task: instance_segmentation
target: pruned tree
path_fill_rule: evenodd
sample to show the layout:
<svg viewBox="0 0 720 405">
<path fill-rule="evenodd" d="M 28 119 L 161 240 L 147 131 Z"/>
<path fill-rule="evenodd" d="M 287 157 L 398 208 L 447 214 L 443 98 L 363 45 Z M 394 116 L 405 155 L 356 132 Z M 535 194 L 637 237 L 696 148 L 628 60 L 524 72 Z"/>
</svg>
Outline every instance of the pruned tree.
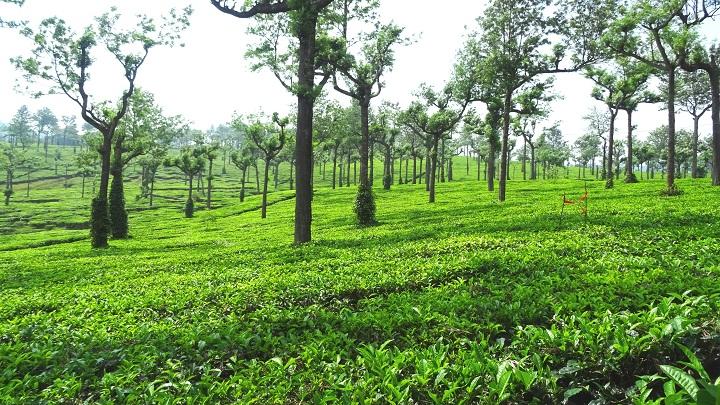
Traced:
<svg viewBox="0 0 720 405">
<path fill-rule="evenodd" d="M 628 109 L 629 118 L 640 101 L 640 95 L 645 89 L 652 72 L 652 68 L 646 64 L 633 61 L 626 58 L 618 58 L 617 63 L 606 67 L 598 67 L 594 66 L 585 68 L 585 75 L 595 83 L 592 93 L 593 98 L 604 103 L 608 109 L 609 119 L 607 145 L 608 151 L 614 151 L 615 137 L 615 123 L 618 113 L 624 109 Z M 613 153 L 607 153 L 607 166 L 603 167 L 606 181 L 606 188 L 613 188 L 614 184 L 613 159 Z M 631 169 L 627 176 L 627 182 L 635 182 Z M 632 122 L 630 118 L 630 127 L 629 136 L 632 136 Z"/>
<path fill-rule="evenodd" d="M 680 194 L 675 182 L 676 166 L 676 104 L 677 76 L 678 70 L 687 59 L 688 53 L 698 38 L 687 28 L 699 23 L 710 16 L 701 16 L 683 26 L 676 18 L 688 2 L 671 0 L 639 0 L 626 5 L 622 5 L 619 9 L 621 17 L 614 21 L 602 38 L 602 44 L 617 54 L 635 59 L 663 73 L 667 86 L 666 96 L 668 117 L 667 168 L 666 186 L 665 195 Z"/>
<path fill-rule="evenodd" d="M 180 170 L 188 179 L 188 197 L 185 204 L 184 213 L 186 218 L 192 218 L 194 214 L 193 187 L 193 181 L 195 177 L 200 175 L 205 166 L 205 161 L 197 149 L 184 149 L 180 155 L 174 158 L 169 158 L 164 161 L 164 165 L 167 167 L 174 167 Z"/>
<path fill-rule="evenodd" d="M 113 143 L 116 130 L 128 110 L 131 98 L 136 88 L 136 81 L 139 70 L 146 60 L 150 49 L 159 45 L 173 45 L 179 38 L 180 32 L 188 27 L 191 10 L 188 6 L 181 14 L 173 11 L 159 24 L 145 16 L 138 16 L 137 28 L 127 31 L 121 29 L 117 24 L 120 16 L 116 9 L 102 15 L 80 35 L 76 34 L 64 20 L 54 17 L 43 20 L 36 30 L 26 28 L 22 32 L 35 43 L 31 56 L 26 58 L 20 57 L 14 59 L 15 66 L 23 72 L 28 84 L 43 82 L 47 87 L 34 93 L 35 96 L 56 93 L 63 93 L 80 108 L 82 118 L 100 132 L 103 138 L 100 147 L 100 185 L 97 196 L 92 202 L 91 225 L 92 246 L 96 248 L 107 248 L 110 223 L 108 204 L 108 195 Z M 90 78 L 90 70 L 95 60 L 94 51 L 98 44 L 102 44 L 123 70 L 126 87 L 117 104 L 105 101 L 96 101 L 88 92 L 87 85 Z"/>
<path fill-rule="evenodd" d="M 406 39 L 402 37 L 403 29 L 395 24 L 383 24 L 375 23 L 374 30 L 368 33 L 361 33 L 359 43 L 361 47 L 358 55 L 353 55 L 352 48 L 348 45 L 347 30 L 348 14 L 344 13 L 345 25 L 342 47 L 337 56 L 332 58 L 330 62 L 334 69 L 333 78 L 333 83 L 335 90 L 357 101 L 360 108 L 360 116 L 361 140 L 359 149 L 360 161 L 360 184 L 357 198 L 364 199 L 372 198 L 372 194 L 369 190 L 371 186 L 369 181 L 370 107 L 371 100 L 380 95 L 384 86 L 383 76 L 386 72 L 391 70 L 394 63 L 394 45 L 406 43 Z M 366 226 L 374 222 L 374 218 L 367 218 L 363 216 L 358 218 L 360 224 Z"/>
<path fill-rule="evenodd" d="M 20 146 L 24 149 L 27 148 L 31 141 L 32 135 L 32 120 L 33 118 L 27 106 L 23 105 L 17 111 L 7 129 L 9 138 L 9 142 L 12 147 Z"/>
<path fill-rule="evenodd" d="M 4 204 L 9 206 L 11 198 L 14 193 L 13 183 L 14 185 L 15 172 L 23 166 L 27 164 L 29 158 L 24 150 L 18 149 L 4 144 L 0 144 L 0 167 L 4 170 L 6 175 L 5 184 L 5 188 L 3 192 L 4 196 Z"/>
<path fill-rule="evenodd" d="M 699 132 L 699 124 L 701 119 L 712 107 L 712 95 L 709 77 L 704 72 L 698 71 L 694 71 L 686 73 L 681 73 L 678 77 L 677 99 L 680 111 L 688 113 L 693 118 L 693 125 L 691 175 L 694 178 L 699 177 L 698 168 Z"/>
<path fill-rule="evenodd" d="M 250 54 L 256 61 L 255 68 L 269 68 L 281 82 L 286 89 L 297 96 L 297 122 L 296 145 L 297 163 L 296 178 L 295 243 L 299 244 L 311 242 L 313 151 L 313 109 L 315 101 L 324 85 L 331 77 L 325 72 L 320 72 L 321 80 L 316 86 L 315 78 L 318 73 L 318 62 L 325 43 L 318 44 L 318 23 L 321 14 L 334 0 L 305 0 L 299 1 L 277 0 L 256 0 L 243 2 L 241 6 L 226 0 L 211 0 L 212 5 L 220 11 L 231 16 L 243 19 L 256 17 L 259 24 L 253 32 L 260 38 L 260 45 L 251 50 Z M 294 37 L 294 41 L 286 47 L 289 52 L 281 53 L 278 44 L 282 38 Z"/>
<path fill-rule="evenodd" d="M 262 158 L 264 161 L 264 178 L 262 194 L 262 199 L 261 216 L 264 220 L 267 216 L 267 197 L 269 177 L 269 170 L 272 162 L 282 150 L 286 141 L 286 135 L 285 130 L 289 122 L 288 117 L 280 118 L 278 114 L 274 113 L 271 121 L 280 128 L 276 134 L 273 127 L 257 122 L 247 128 L 247 135 L 262 154 Z"/>
<path fill-rule="evenodd" d="M 241 173 L 241 179 L 240 202 L 245 202 L 247 171 L 253 165 L 256 160 L 255 156 L 251 148 L 245 147 L 238 151 L 233 152 L 230 156 L 231 161 L 238 169 Z"/>
<path fill-rule="evenodd" d="M 81 184 L 81 198 L 85 199 L 86 178 L 95 176 L 99 160 L 99 155 L 95 150 L 82 151 L 75 156 L 75 164 L 82 179 Z"/>
<path fill-rule="evenodd" d="M 438 150 L 441 139 L 450 137 L 451 133 L 462 119 L 470 101 L 466 94 L 459 95 L 453 88 L 453 84 L 448 84 L 439 92 L 427 85 L 422 85 L 416 95 L 420 100 L 412 102 L 410 106 L 398 116 L 398 121 L 427 142 L 429 155 L 429 176 L 426 177 L 430 203 L 435 203 L 435 189 L 438 155 Z"/>
<path fill-rule="evenodd" d="M 612 10 L 603 2 L 581 0 L 569 2 L 561 1 L 529 0 L 512 1 L 494 0 L 489 5 L 484 15 L 480 20 L 480 38 L 475 40 L 485 61 L 485 65 L 491 70 L 502 101 L 502 130 L 500 176 L 498 198 L 501 202 L 505 200 L 511 123 L 512 115 L 517 108 L 515 96 L 528 87 L 532 87 L 541 76 L 548 74 L 577 71 L 598 59 L 599 50 L 594 40 L 603 30 Z"/>
<path fill-rule="evenodd" d="M 218 159 L 220 155 L 219 153 L 221 146 L 216 143 L 201 146 L 198 150 L 200 154 L 208 163 L 207 182 L 206 205 L 209 211 L 212 207 L 212 182 L 214 178 L 213 175 L 213 167 L 214 161 Z"/>
</svg>

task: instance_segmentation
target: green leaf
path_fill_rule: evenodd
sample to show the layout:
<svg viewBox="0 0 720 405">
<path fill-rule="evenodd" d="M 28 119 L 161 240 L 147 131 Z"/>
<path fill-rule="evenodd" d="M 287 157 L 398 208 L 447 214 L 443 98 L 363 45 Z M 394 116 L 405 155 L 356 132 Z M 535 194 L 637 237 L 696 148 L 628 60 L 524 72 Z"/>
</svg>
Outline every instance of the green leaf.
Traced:
<svg viewBox="0 0 720 405">
<path fill-rule="evenodd" d="M 698 387 L 696 382 L 694 378 L 682 370 L 673 366 L 663 365 L 659 368 L 675 382 L 679 385 L 691 396 L 693 400 L 697 400 Z"/>
<path fill-rule="evenodd" d="M 565 391 L 564 396 L 565 401 L 569 400 L 569 399 L 583 391 L 585 389 L 582 387 L 575 387 L 577 388 L 572 388 Z"/>
</svg>

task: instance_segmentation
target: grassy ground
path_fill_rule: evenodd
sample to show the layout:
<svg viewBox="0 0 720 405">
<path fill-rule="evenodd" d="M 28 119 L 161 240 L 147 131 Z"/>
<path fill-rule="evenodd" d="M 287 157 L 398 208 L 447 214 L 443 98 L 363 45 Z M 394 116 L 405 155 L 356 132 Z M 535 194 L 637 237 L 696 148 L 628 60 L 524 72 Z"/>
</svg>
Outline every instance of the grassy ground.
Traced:
<svg viewBox="0 0 720 405">
<path fill-rule="evenodd" d="M 159 204 L 150 211 L 144 201 L 134 201 L 133 179 L 127 184 L 132 238 L 102 251 L 91 251 L 86 229 L 68 229 L 86 220 L 88 202 L 65 193 L 77 193 L 75 178 L 69 190 L 51 182 L 31 193 L 31 202 L 20 196 L 0 213 L 6 231 L 0 241 L 0 403 L 140 402 L 145 403 L 296 403 L 300 402 L 473 403 L 587 403 L 595 399 L 627 403 L 647 392 L 652 399 L 662 394 L 666 378 L 658 366 L 688 360 L 679 343 L 690 348 L 714 380 L 720 373 L 720 257 L 719 192 L 702 181 L 681 180 L 682 196 L 660 198 L 661 180 L 603 190 L 603 182 L 590 182 L 589 216 L 586 220 L 570 205 L 562 222 L 559 217 L 563 193 L 578 198 L 585 184 L 576 180 L 510 181 L 507 203 L 499 204 L 471 174 L 463 181 L 438 185 L 438 203 L 427 205 L 423 186 L 401 185 L 390 191 L 376 190 L 380 226 L 360 230 L 354 225 L 351 210 L 355 187 L 335 191 L 319 185 L 314 202 L 314 243 L 301 247 L 292 247 L 293 192 L 283 190 L 270 195 L 269 219 L 261 220 L 257 195 L 240 204 L 234 190 L 218 191 L 217 209 L 200 211 L 192 220 L 182 218 L 182 181 L 170 179 L 159 183 Z"/>
</svg>

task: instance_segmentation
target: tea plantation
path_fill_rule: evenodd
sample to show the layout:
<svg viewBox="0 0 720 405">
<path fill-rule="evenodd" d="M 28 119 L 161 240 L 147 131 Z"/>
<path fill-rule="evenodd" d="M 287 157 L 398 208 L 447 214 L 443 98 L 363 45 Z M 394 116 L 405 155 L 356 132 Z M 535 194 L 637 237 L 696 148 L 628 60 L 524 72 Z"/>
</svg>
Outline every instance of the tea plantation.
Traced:
<svg viewBox="0 0 720 405">
<path fill-rule="evenodd" d="M 270 194 L 269 219 L 260 220 L 260 198 L 254 195 L 241 204 L 233 194 L 222 194 L 214 210 L 202 210 L 192 219 L 182 218 L 182 183 L 178 183 L 177 202 L 169 197 L 151 209 L 130 201 L 131 240 L 112 241 L 109 250 L 91 250 L 83 221 L 87 220 L 88 200 L 58 198 L 59 189 L 37 190 L 31 200 L 19 196 L 0 212 L 0 403 L 529 403 L 717 403 L 720 351 L 720 191 L 703 181 L 680 180 L 681 197 L 660 197 L 661 179 L 605 190 L 601 181 L 589 181 L 589 216 L 585 219 L 572 204 L 560 220 L 563 193 L 577 200 L 585 184 L 576 180 L 509 182 L 508 201 L 502 204 L 478 182 L 469 179 L 438 185 L 438 203 L 428 205 L 424 185 L 400 185 L 387 192 L 376 188 L 379 225 L 358 229 L 351 211 L 356 187 L 334 190 L 318 186 L 314 198 L 313 244 L 293 247 L 293 191 L 285 190 Z"/>
</svg>

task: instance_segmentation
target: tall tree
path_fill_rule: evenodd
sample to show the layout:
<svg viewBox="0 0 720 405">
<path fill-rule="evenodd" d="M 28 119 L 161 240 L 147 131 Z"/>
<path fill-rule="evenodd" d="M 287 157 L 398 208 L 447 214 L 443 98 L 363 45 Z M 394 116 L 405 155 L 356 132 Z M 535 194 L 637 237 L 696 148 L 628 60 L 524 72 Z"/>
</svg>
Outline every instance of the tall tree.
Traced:
<svg viewBox="0 0 720 405">
<path fill-rule="evenodd" d="M 138 71 L 144 63 L 151 48 L 160 45 L 173 45 L 179 38 L 179 33 L 189 25 L 190 8 L 186 8 L 181 14 L 173 11 L 159 24 L 145 16 L 138 16 L 137 28 L 126 31 L 117 26 L 120 16 L 115 8 L 96 19 L 94 25 L 87 27 L 81 35 L 74 33 L 64 20 L 55 17 L 43 20 L 36 31 L 26 27 L 24 34 L 33 41 L 35 46 L 30 57 L 14 59 L 16 67 L 24 72 L 28 84 L 43 81 L 49 88 L 33 93 L 38 96 L 44 94 L 63 93 L 80 108 L 82 118 L 100 132 L 102 136 L 100 151 L 101 160 L 100 185 L 97 197 L 93 200 L 91 214 L 91 226 L 92 246 L 96 248 L 107 248 L 110 225 L 108 205 L 108 195 L 113 143 L 118 125 L 127 112 L 131 98 L 135 90 Z M 117 104 L 94 100 L 87 91 L 90 70 L 95 60 L 93 51 L 101 43 L 119 64 L 123 71 L 127 86 Z"/>
<path fill-rule="evenodd" d="M 244 202 L 245 200 L 246 188 L 247 172 L 249 168 L 253 165 L 256 160 L 254 154 L 250 148 L 246 147 L 238 151 L 233 152 L 230 156 L 231 162 L 240 170 L 241 174 L 241 179 L 240 202 Z"/>
<path fill-rule="evenodd" d="M 438 150 L 441 140 L 450 137 L 451 133 L 462 119 L 470 101 L 466 94 L 459 96 L 453 87 L 454 82 L 445 86 L 442 91 L 437 91 L 426 85 L 422 85 L 417 95 L 420 100 L 412 102 L 410 106 L 398 116 L 398 120 L 403 125 L 425 140 L 428 146 L 429 169 L 426 177 L 430 203 L 435 203 L 435 187 L 437 170 Z"/>
<path fill-rule="evenodd" d="M 13 147 L 21 145 L 24 150 L 27 147 L 31 141 L 32 135 L 32 115 L 26 105 L 22 105 L 17 111 L 8 127 L 9 142 Z"/>
<path fill-rule="evenodd" d="M 639 0 L 619 8 L 621 17 L 614 21 L 601 38 L 603 44 L 617 54 L 633 58 L 663 73 L 667 86 L 667 99 L 668 125 L 666 195 L 674 195 L 680 193 L 675 183 L 676 165 L 676 105 L 677 73 L 695 39 L 692 35 L 679 24 L 675 18 L 679 9 L 683 8 L 685 1 L 667 0 Z"/>
<path fill-rule="evenodd" d="M 219 158 L 219 152 L 221 147 L 218 143 L 213 143 L 208 145 L 204 145 L 199 148 L 199 152 L 204 159 L 208 162 L 207 182 L 207 186 L 206 205 L 209 211 L 212 207 L 212 182 L 214 178 L 213 175 L 213 169 L 214 161 Z"/>
<path fill-rule="evenodd" d="M 711 101 L 712 141 L 712 184 L 720 187 L 720 47 L 716 43 L 696 41 L 691 43 L 686 52 L 681 53 L 680 66 L 687 71 L 694 72 L 704 71 L 707 75 L 709 80 Z M 679 22 L 686 36 L 691 37 L 695 36 L 695 28 L 720 12 L 720 2 L 713 0 L 695 0 L 682 2 L 675 8 L 673 17 Z"/>
<path fill-rule="evenodd" d="M 256 68 L 265 67 L 270 69 L 287 89 L 297 96 L 297 124 L 296 142 L 297 164 L 296 176 L 295 243 L 299 244 L 311 242 L 313 151 L 313 108 L 320 91 L 330 76 L 323 72 L 321 82 L 316 86 L 315 80 L 318 57 L 323 44 L 318 45 L 318 22 L 320 15 L 333 0 L 256 0 L 243 2 L 242 7 L 225 0 L 211 0 L 212 5 L 223 13 L 242 19 L 257 17 L 261 22 L 268 21 L 276 28 L 267 32 L 279 34 L 274 36 L 270 35 L 251 53 L 258 61 Z M 281 59 L 286 61 L 291 60 L 296 62 L 290 69 L 291 80 L 284 80 L 288 65 L 281 63 L 277 56 L 277 39 L 284 36 L 293 36 L 297 42 L 290 47 L 297 52 Z"/>
<path fill-rule="evenodd" d="M 56 115 L 48 108 L 46 107 L 39 110 L 34 116 L 36 132 L 36 136 L 37 142 L 36 144 L 38 151 L 44 136 L 44 155 L 46 163 L 48 159 L 48 153 L 49 137 L 58 131 L 58 121 Z"/>
<path fill-rule="evenodd" d="M 187 148 L 182 151 L 180 155 L 174 158 L 169 158 L 165 160 L 164 165 L 167 167 L 174 167 L 180 170 L 188 179 L 188 197 L 185 204 L 184 213 L 186 218 L 191 218 L 194 216 L 193 183 L 194 178 L 200 175 L 205 166 L 205 161 L 197 149 L 187 149 Z"/>
<path fill-rule="evenodd" d="M 587 67 L 584 74 L 596 84 L 591 94 L 595 99 L 604 103 L 608 107 L 609 120 L 607 144 L 607 149 L 611 152 L 615 150 L 615 122 L 620 110 L 627 108 L 631 111 L 635 109 L 639 101 L 638 94 L 644 90 L 652 72 L 650 67 L 642 63 L 632 61 L 626 58 L 619 58 L 616 64 L 605 67 Z M 613 161 L 613 153 L 607 153 L 607 165 L 603 168 L 606 181 L 606 188 L 613 188 L 614 184 Z M 630 126 L 630 136 L 632 136 L 632 131 Z"/>
<path fill-rule="evenodd" d="M 5 197 L 4 204 L 9 206 L 11 197 L 14 193 L 13 185 L 14 185 L 15 172 L 22 166 L 27 164 L 28 158 L 25 151 L 4 144 L 0 144 L 0 168 L 4 169 L 6 176 L 5 182 L 4 197 Z"/>
<path fill-rule="evenodd" d="M 603 29 L 611 11 L 604 2 L 582 0 L 570 1 L 520 0 L 516 1 L 492 0 L 480 21 L 481 38 L 476 40 L 487 63 L 494 71 L 493 75 L 502 100 L 502 133 L 500 175 L 498 199 L 502 202 L 506 197 L 506 188 L 511 117 L 516 108 L 515 95 L 528 86 L 532 87 L 541 75 L 577 71 L 595 60 L 597 53 L 597 47 L 593 40 Z"/>
<path fill-rule="evenodd" d="M 382 79 L 384 74 L 391 69 L 394 63 L 394 53 L 393 46 L 406 42 L 402 35 L 403 29 L 393 24 L 383 25 L 376 23 L 373 31 L 361 34 L 361 48 L 358 56 L 352 54 L 352 49 L 348 45 L 348 37 L 343 38 L 343 50 L 339 52 L 339 57 L 333 59 L 332 64 L 335 69 L 333 76 L 333 85 L 337 91 L 357 101 L 360 107 L 360 124 L 362 136 L 359 150 L 360 158 L 360 184 L 359 193 L 366 194 L 357 196 L 362 199 L 372 198 L 368 174 L 369 145 L 370 143 L 369 124 L 370 104 L 372 99 L 380 95 L 384 85 Z M 361 225 L 370 225 L 376 219 L 367 217 L 361 215 L 358 220 Z M 345 14 L 345 28 L 349 16 Z M 343 31 L 347 36 L 347 27 Z"/>
<path fill-rule="evenodd" d="M 252 125 L 247 129 L 247 135 L 261 152 L 264 163 L 264 180 L 262 194 L 262 199 L 261 216 L 264 220 L 267 216 L 267 197 L 269 177 L 269 170 L 272 162 L 282 150 L 286 141 L 285 129 L 289 123 L 288 117 L 280 118 L 278 114 L 274 113 L 272 119 L 273 123 L 279 127 L 279 131 L 276 134 L 273 128 L 259 122 Z"/>
<path fill-rule="evenodd" d="M 678 75 L 678 86 L 677 99 L 680 110 L 688 113 L 693 118 L 693 125 L 691 175 L 694 179 L 698 177 L 698 159 L 699 137 L 699 126 L 700 120 L 712 107 L 712 97 L 709 77 L 704 72 L 698 71 L 686 73 Z"/>
</svg>

